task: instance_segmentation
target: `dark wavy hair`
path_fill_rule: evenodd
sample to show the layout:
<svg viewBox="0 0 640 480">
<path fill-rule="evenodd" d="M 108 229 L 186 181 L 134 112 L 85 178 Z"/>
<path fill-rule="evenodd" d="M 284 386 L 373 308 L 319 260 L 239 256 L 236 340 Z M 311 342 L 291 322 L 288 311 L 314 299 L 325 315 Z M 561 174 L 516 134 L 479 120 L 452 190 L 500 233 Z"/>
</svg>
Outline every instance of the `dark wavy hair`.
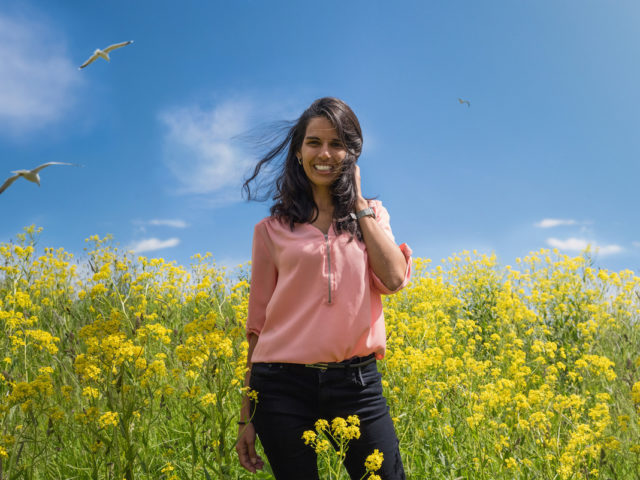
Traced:
<svg viewBox="0 0 640 480">
<path fill-rule="evenodd" d="M 355 165 L 361 153 L 363 142 L 361 128 L 357 117 L 348 105 L 338 98 L 326 97 L 315 100 L 296 121 L 286 124 L 281 129 L 286 129 L 284 137 L 258 161 L 251 176 L 244 182 L 243 188 L 248 200 L 261 200 L 257 193 L 251 191 L 251 183 L 255 181 L 259 190 L 266 184 L 257 180 L 262 169 L 269 170 L 274 178 L 267 182 L 268 196 L 272 196 L 274 203 L 270 209 L 271 216 L 288 223 L 293 231 L 295 223 L 311 223 L 317 219 L 319 211 L 313 197 L 311 185 L 296 156 L 296 152 L 300 151 L 309 121 L 313 118 L 324 117 L 329 120 L 334 127 L 347 152 L 339 175 L 330 187 L 334 208 L 333 217 L 337 234 L 347 232 L 351 234 L 351 241 L 355 237 L 362 241 L 362 235 L 357 221 L 350 217 L 350 213 L 354 211 L 356 200 L 355 175 Z"/>
</svg>

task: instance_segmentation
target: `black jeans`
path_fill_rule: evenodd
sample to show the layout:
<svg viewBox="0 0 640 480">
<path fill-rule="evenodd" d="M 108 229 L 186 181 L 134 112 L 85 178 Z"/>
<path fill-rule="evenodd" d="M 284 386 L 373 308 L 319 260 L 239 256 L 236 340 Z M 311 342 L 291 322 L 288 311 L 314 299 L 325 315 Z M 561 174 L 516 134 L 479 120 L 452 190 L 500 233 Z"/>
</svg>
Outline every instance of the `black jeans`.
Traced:
<svg viewBox="0 0 640 480">
<path fill-rule="evenodd" d="M 253 420 L 254 427 L 277 480 L 319 480 L 315 449 L 303 442 L 302 435 L 305 430 L 314 430 L 315 421 L 322 417 L 329 421 L 338 416 L 346 418 L 350 415 L 359 415 L 361 438 L 349 441 L 346 458 L 344 464 L 352 480 L 359 480 L 366 472 L 364 465 L 367 456 L 377 449 L 384 454 L 383 466 L 376 473 L 384 480 L 405 480 L 405 475 L 399 450 L 398 440 L 385 398 L 382 394 L 381 376 L 375 362 L 363 367 L 320 370 L 297 364 L 265 363 L 256 363 L 252 366 L 250 386 L 259 393 Z"/>
</svg>

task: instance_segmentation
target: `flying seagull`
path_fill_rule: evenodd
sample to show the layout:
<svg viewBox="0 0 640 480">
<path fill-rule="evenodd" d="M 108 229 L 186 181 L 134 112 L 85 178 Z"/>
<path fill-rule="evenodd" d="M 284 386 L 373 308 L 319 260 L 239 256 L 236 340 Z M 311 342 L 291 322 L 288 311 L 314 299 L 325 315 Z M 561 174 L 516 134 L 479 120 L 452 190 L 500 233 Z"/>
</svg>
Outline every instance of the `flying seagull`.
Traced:
<svg viewBox="0 0 640 480">
<path fill-rule="evenodd" d="M 91 57 L 84 63 L 78 68 L 81 69 L 87 66 L 99 57 L 101 57 L 108 61 L 110 61 L 109 53 L 114 50 L 118 48 L 126 46 L 134 42 L 132 41 L 127 41 L 121 43 L 113 44 L 107 47 L 103 50 L 99 49 L 96 49 Z"/>
<path fill-rule="evenodd" d="M 37 183 L 40 187 L 40 181 L 39 172 L 43 169 L 51 165 L 61 165 L 80 166 L 72 163 L 56 162 L 48 162 L 37 167 L 31 170 L 21 170 L 10 172 L 16 174 L 13 176 L 8 178 L 0 188 L 0 194 L 4 192 L 12 183 L 20 177 L 22 177 L 32 182 Z"/>
<path fill-rule="evenodd" d="M 466 103 L 469 108 L 470 106 L 470 102 L 468 100 L 464 100 L 460 98 L 458 98 L 458 100 L 460 104 L 464 104 Z"/>
</svg>

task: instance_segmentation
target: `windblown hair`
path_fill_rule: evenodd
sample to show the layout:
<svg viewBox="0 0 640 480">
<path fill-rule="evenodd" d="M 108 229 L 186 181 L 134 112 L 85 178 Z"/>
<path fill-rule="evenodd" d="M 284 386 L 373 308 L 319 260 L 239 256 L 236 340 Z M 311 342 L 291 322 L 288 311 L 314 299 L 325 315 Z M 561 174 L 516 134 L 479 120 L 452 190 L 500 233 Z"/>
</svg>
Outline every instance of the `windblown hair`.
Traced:
<svg viewBox="0 0 640 480">
<path fill-rule="evenodd" d="M 356 116 L 347 104 L 337 98 L 325 97 L 313 102 L 287 130 L 283 139 L 258 161 L 252 175 L 242 184 L 248 200 L 259 200 L 257 193 L 251 191 L 251 183 L 256 181 L 259 191 L 261 184 L 256 180 L 263 168 L 272 171 L 275 179 L 268 183 L 268 193 L 275 202 L 270 209 L 271 216 L 288 223 L 293 231 L 294 224 L 312 222 L 317 219 L 319 211 L 313 197 L 312 187 L 295 154 L 301 150 L 309 121 L 313 118 L 324 117 L 332 123 L 347 152 L 341 166 L 340 174 L 330 187 L 334 208 L 333 217 L 337 234 L 347 232 L 362 241 L 362 234 L 357 221 L 350 217 L 350 213 L 354 211 L 356 200 L 355 173 L 355 165 L 361 153 L 363 144 L 361 128 Z M 277 162 L 284 157 L 282 163 Z"/>
</svg>

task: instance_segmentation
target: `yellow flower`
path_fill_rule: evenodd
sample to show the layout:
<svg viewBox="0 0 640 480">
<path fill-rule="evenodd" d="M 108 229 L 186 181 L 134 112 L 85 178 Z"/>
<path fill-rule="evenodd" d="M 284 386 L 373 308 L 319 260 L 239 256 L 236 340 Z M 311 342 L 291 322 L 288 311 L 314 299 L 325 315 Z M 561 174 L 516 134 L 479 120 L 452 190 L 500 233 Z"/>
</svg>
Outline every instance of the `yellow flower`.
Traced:
<svg viewBox="0 0 640 480">
<path fill-rule="evenodd" d="M 101 416 L 98 420 L 98 424 L 99 424 L 101 428 L 105 428 L 109 426 L 114 426 L 114 427 L 118 425 L 119 418 L 119 414 L 116 412 L 108 411 Z"/>
<path fill-rule="evenodd" d="M 203 406 L 214 405 L 216 402 L 216 398 L 217 398 L 215 393 L 208 393 L 201 397 L 200 401 Z"/>
<path fill-rule="evenodd" d="M 382 465 L 384 457 L 382 452 L 377 449 L 375 449 L 373 453 L 368 456 L 365 461 L 365 467 L 368 472 L 374 472 L 380 469 Z"/>
<path fill-rule="evenodd" d="M 92 387 L 85 387 L 83 390 L 82 395 L 86 397 L 96 399 L 100 397 L 100 394 L 98 390 Z"/>
<path fill-rule="evenodd" d="M 318 419 L 315 423 L 315 428 L 317 432 L 325 431 L 329 429 L 329 425 L 326 419 Z"/>
<path fill-rule="evenodd" d="M 360 437 L 360 431 L 358 426 L 353 423 L 349 424 L 344 418 L 340 417 L 335 417 L 332 421 L 331 427 L 332 433 L 336 438 L 346 440 L 356 439 Z M 359 424 L 359 420 L 356 417 L 355 421 Z M 352 423 L 354 420 L 352 417 Z"/>
<path fill-rule="evenodd" d="M 315 448 L 316 453 L 321 453 L 327 451 L 331 448 L 331 445 L 329 441 L 325 439 L 321 439 L 323 440 L 320 440 L 316 443 Z"/>
<path fill-rule="evenodd" d="M 634 403 L 639 404 L 640 404 L 640 381 L 638 382 L 637 382 L 633 385 L 632 390 L 631 397 Z"/>
<path fill-rule="evenodd" d="M 247 392 L 247 395 L 249 399 L 255 402 L 259 401 L 258 400 L 258 391 L 251 389 L 250 388 Z"/>
<path fill-rule="evenodd" d="M 304 441 L 306 446 L 307 445 L 315 443 L 316 439 L 317 439 L 317 435 L 314 431 L 310 430 L 308 430 L 303 433 L 302 438 Z"/>
<path fill-rule="evenodd" d="M 511 457 L 512 458 L 508 458 L 505 460 L 505 464 L 508 469 L 516 469 L 518 468 L 518 464 L 516 460 L 515 459 Z"/>
</svg>

